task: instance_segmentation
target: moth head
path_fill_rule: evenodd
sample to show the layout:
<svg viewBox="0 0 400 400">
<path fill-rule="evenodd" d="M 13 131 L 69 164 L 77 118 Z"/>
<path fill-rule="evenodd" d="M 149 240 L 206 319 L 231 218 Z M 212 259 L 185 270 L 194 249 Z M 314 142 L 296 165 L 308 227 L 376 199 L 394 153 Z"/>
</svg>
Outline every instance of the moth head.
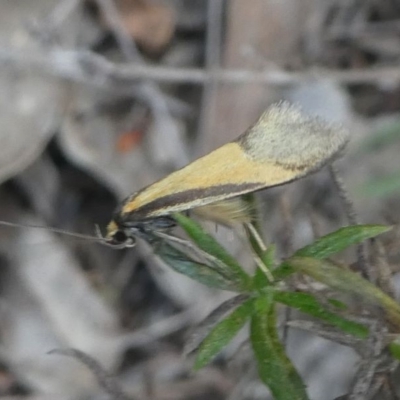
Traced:
<svg viewBox="0 0 400 400">
<path fill-rule="evenodd" d="M 130 215 L 123 215 L 116 213 L 113 220 L 108 224 L 106 234 L 103 240 L 106 244 L 116 249 L 121 248 L 131 247 L 135 246 L 138 237 L 151 243 L 155 238 L 154 232 L 161 231 L 168 231 L 177 224 L 171 216 L 162 216 L 154 218 L 149 218 L 141 220 L 137 220 L 128 216 Z"/>
<path fill-rule="evenodd" d="M 111 221 L 108 225 L 106 234 L 104 238 L 106 244 L 114 248 L 121 248 L 132 247 L 136 245 L 136 240 L 133 229 L 129 227 L 129 228 L 122 227 L 118 225 L 115 221 Z"/>
</svg>

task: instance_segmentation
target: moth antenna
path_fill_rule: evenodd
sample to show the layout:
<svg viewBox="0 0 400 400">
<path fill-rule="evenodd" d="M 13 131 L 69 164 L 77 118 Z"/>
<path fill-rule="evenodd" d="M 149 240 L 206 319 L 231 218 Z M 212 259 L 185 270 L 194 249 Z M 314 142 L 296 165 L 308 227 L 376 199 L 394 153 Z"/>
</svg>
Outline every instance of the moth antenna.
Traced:
<svg viewBox="0 0 400 400">
<path fill-rule="evenodd" d="M 110 243 L 104 236 L 98 224 L 95 224 L 95 232 L 97 240 L 103 245 L 105 245 L 114 249 L 123 249 L 127 247 L 133 247 L 131 246 L 126 246 L 126 244 L 124 243 L 119 244 L 121 245 Z"/>
<path fill-rule="evenodd" d="M 5 226 L 15 228 L 23 228 L 42 229 L 58 234 L 82 239 L 87 240 L 105 243 L 106 239 L 102 236 L 100 231 L 100 237 L 98 234 L 95 236 L 88 235 L 71 232 L 61 229 L 53 228 L 45 226 L 29 224 L 21 224 L 5 221 L 0 221 L 0 226 Z"/>
</svg>

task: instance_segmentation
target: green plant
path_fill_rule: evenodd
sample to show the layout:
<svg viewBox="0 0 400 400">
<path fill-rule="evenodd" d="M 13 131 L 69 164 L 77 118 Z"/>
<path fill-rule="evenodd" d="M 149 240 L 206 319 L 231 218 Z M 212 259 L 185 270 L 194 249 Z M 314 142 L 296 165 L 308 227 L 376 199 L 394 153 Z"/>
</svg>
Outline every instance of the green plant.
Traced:
<svg viewBox="0 0 400 400">
<path fill-rule="evenodd" d="M 195 349 L 196 354 L 194 364 L 194 369 L 200 369 L 210 362 L 249 321 L 250 323 L 250 338 L 260 377 L 277 400 L 308 399 L 304 383 L 285 352 L 284 346 L 279 337 L 277 319 L 277 307 L 282 304 L 300 311 L 311 316 L 324 325 L 332 326 L 325 331 L 334 332 L 339 342 L 344 338 L 353 337 L 354 342 L 365 340 L 371 333 L 368 326 L 359 322 L 356 315 L 348 309 L 347 303 L 334 297 L 325 299 L 311 292 L 289 290 L 291 286 L 284 283 L 295 274 L 302 274 L 313 280 L 322 283 L 338 296 L 356 296 L 364 302 L 383 311 L 385 323 L 394 331 L 400 330 L 400 307 L 389 295 L 348 268 L 334 263 L 328 259 L 350 246 L 355 245 L 388 231 L 391 227 L 376 225 L 362 225 L 345 227 L 320 238 L 313 243 L 296 251 L 293 255 L 281 261 L 276 262 L 274 247 L 270 246 L 266 249 L 262 244 L 255 229 L 247 230 L 250 245 L 253 251 L 256 262 L 255 272 L 251 277 L 221 245 L 196 222 L 182 214 L 175 214 L 174 218 L 197 247 L 182 248 L 182 242 L 166 241 L 159 247 L 157 253 L 173 269 L 209 286 L 238 293 L 236 301 L 231 301 L 228 306 L 224 306 L 223 318 L 213 324 L 207 335 Z M 392 341 L 390 348 L 395 357 L 400 353 L 397 341 Z"/>
</svg>

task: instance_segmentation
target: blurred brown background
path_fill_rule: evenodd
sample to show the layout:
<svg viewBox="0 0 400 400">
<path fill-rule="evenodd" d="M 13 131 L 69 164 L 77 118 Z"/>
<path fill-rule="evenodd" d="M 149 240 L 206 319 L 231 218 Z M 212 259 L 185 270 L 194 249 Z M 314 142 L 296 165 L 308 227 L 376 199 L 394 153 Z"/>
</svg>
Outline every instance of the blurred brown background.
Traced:
<svg viewBox="0 0 400 400">
<path fill-rule="evenodd" d="M 118 200 L 241 134 L 270 103 L 284 99 L 300 104 L 305 111 L 345 125 L 351 130 L 351 143 L 338 166 L 363 223 L 397 223 L 399 218 L 400 168 L 400 3 L 395 0 L 71 0 L 0 0 L 0 219 L 25 224 L 45 225 L 93 235 L 95 223 L 104 229 Z M 194 375 L 181 353 L 190 329 L 230 294 L 213 291 L 172 272 L 158 261 L 145 243 L 125 251 L 115 251 L 90 242 L 63 237 L 44 230 L 0 228 L 0 396 L 9 399 L 107 399 L 87 368 L 71 358 L 47 354 L 51 349 L 75 347 L 92 356 L 115 375 L 126 393 L 134 399 L 175 400 L 266 399 L 269 392 L 259 381 L 247 349 L 245 332 L 209 367 Z M 290 186 L 262 193 L 267 239 L 277 244 L 281 255 L 312 240 L 314 229 L 323 234 L 347 222 L 326 170 Z M 349 349 L 299 332 L 289 335 L 288 350 L 307 382 L 312 400 L 332 399 L 346 392 L 357 358 Z M 216 234 L 238 258 L 244 250 L 228 230 L 219 228 Z M 390 256 L 395 265 L 398 254 L 395 245 Z M 293 237 L 286 238 L 289 219 Z"/>
</svg>

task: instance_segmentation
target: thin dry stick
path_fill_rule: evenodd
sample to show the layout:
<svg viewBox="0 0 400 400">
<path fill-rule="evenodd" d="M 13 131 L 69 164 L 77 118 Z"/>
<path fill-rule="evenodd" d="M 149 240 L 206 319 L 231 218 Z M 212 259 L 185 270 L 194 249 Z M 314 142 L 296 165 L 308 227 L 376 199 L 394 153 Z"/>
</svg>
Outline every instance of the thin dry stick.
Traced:
<svg viewBox="0 0 400 400">
<path fill-rule="evenodd" d="M 252 223 L 246 223 L 245 225 L 246 227 L 251 233 L 259 248 L 262 252 L 264 252 L 268 249 L 257 229 Z"/>
<path fill-rule="evenodd" d="M 222 28 L 223 6 L 224 8 L 224 0 L 208 0 L 207 13 L 207 25 L 206 48 L 206 60 L 205 64 L 206 70 L 212 76 L 215 71 L 219 68 L 220 62 Z M 199 122 L 199 135 L 198 135 L 200 142 L 204 137 L 204 133 L 210 129 L 210 123 L 213 119 L 213 114 L 215 111 L 216 101 L 216 97 L 215 93 L 218 86 L 218 83 L 214 78 L 204 83 Z"/>
<path fill-rule="evenodd" d="M 356 349 L 362 344 L 362 339 L 357 338 L 341 331 L 333 329 L 329 327 L 324 326 L 323 323 L 313 321 L 301 320 L 292 320 L 287 323 L 290 327 L 304 331 L 310 333 L 314 335 L 342 345 Z"/>
<path fill-rule="evenodd" d="M 58 45 L 62 39 L 62 33 L 60 29 L 61 25 L 66 22 L 71 15 L 78 9 L 82 2 L 81 0 L 59 0 L 52 10 L 46 15 L 37 19 L 36 18 L 30 21 L 26 24 L 26 29 L 28 34 L 33 37 L 42 48 L 47 48 L 57 43 Z"/>
<path fill-rule="evenodd" d="M 142 61 L 140 55 L 134 42 L 132 38 L 128 33 L 124 27 L 120 18 L 118 10 L 113 2 L 109 0 L 96 0 L 97 5 L 101 9 L 105 19 L 110 27 L 121 50 L 123 54 L 128 61 Z"/>
<path fill-rule="evenodd" d="M 391 279 L 392 275 L 392 271 L 389 265 L 385 248 L 379 238 L 375 238 L 371 240 L 371 245 L 372 259 L 371 263 L 376 264 L 377 283 L 382 290 L 395 299 L 395 289 L 393 283 Z"/>
<path fill-rule="evenodd" d="M 349 395 L 349 400 L 365 400 L 370 392 L 372 388 L 378 367 L 381 363 L 381 359 L 385 345 L 384 340 L 385 334 L 386 332 L 379 327 L 377 321 L 371 328 L 371 333 L 365 345 L 366 354 L 363 355 L 363 358 L 359 365 L 353 386 Z"/>
<path fill-rule="evenodd" d="M 254 260 L 256 264 L 261 270 L 270 282 L 273 282 L 274 280 L 272 273 L 262 260 L 257 254 L 255 250 L 250 245 L 250 251 Z M 266 252 L 267 248 L 255 226 L 251 223 L 246 223 L 245 226 L 248 231 L 252 236 L 256 242 L 259 248 L 262 252 Z"/>
<path fill-rule="evenodd" d="M 279 204 L 283 222 L 284 226 L 283 245 L 283 249 L 284 257 L 289 257 L 293 252 L 294 248 L 293 237 L 294 239 L 293 216 L 291 211 L 291 207 L 289 199 L 287 195 L 283 194 L 280 198 Z"/>
<path fill-rule="evenodd" d="M 60 26 L 73 12 L 80 4 L 82 0 L 63 0 L 56 4 L 54 8 L 48 15 L 45 19 L 44 23 L 48 25 L 51 29 L 55 29 L 55 28 Z"/>
<path fill-rule="evenodd" d="M 263 272 L 269 281 L 269 282 L 273 282 L 274 280 L 274 278 L 270 270 L 266 267 L 264 263 L 258 255 L 254 253 L 253 256 L 252 254 L 254 260 L 257 265 Z"/>
<path fill-rule="evenodd" d="M 360 223 L 356 212 L 353 203 L 349 197 L 343 181 L 339 175 L 338 171 L 332 163 L 329 168 L 332 179 L 338 191 L 339 196 L 342 202 L 349 224 L 354 226 L 356 225 L 360 225 Z M 371 281 L 373 278 L 373 272 L 370 265 L 367 261 L 367 249 L 365 243 L 360 243 L 362 244 L 357 245 L 357 258 L 359 266 L 361 272 L 365 278 Z"/>
<path fill-rule="evenodd" d="M 115 5 L 111 0 L 96 0 L 97 4 L 102 10 L 114 34 L 123 54 L 128 62 L 136 62 L 146 67 L 144 61 L 139 52 L 133 39 L 126 30 L 121 20 L 118 10 Z M 171 118 L 165 97 L 161 91 L 154 82 L 144 78 L 144 82 L 140 82 L 138 88 L 139 92 L 145 97 L 150 105 L 155 116 L 161 120 L 170 120 Z"/>
<path fill-rule="evenodd" d="M 319 216 L 315 211 L 310 208 L 308 213 L 311 227 L 313 235 L 313 239 L 314 241 L 323 235 L 322 234 L 320 219 Z"/>
<path fill-rule="evenodd" d="M 389 392 L 388 387 L 386 383 L 387 377 L 383 374 L 378 374 L 374 377 L 374 381 L 368 393 L 368 398 L 367 396 L 366 400 L 373 400 L 378 393 L 382 396 L 378 398 L 380 399 L 384 398 L 387 399 L 394 400 L 395 398 L 392 393 Z"/>
<path fill-rule="evenodd" d="M 311 69 L 305 72 L 289 72 L 279 69 L 260 71 L 256 71 L 241 69 L 230 69 L 218 70 L 211 73 L 198 68 L 180 68 L 145 65 L 134 63 L 126 63 L 120 64 L 114 63 L 99 55 L 89 51 L 82 51 L 54 49 L 43 54 L 35 53 L 29 53 L 11 48 L 1 47 L 0 52 L 0 66 L 2 64 L 36 70 L 82 83 L 106 87 L 114 87 L 118 85 L 126 91 L 128 85 L 134 85 L 143 80 L 149 80 L 167 83 L 186 84 L 203 84 L 211 80 L 236 84 L 261 83 L 280 87 L 284 87 L 315 79 L 329 79 L 339 84 L 363 84 L 380 85 L 385 82 L 389 83 L 394 86 L 400 84 L 400 67 L 389 67 L 345 70 Z"/>
<path fill-rule="evenodd" d="M 391 394 L 392 399 L 395 400 L 400 400 L 400 396 L 397 389 L 397 384 L 395 384 L 395 383 L 392 376 L 388 376 L 387 378 L 387 382 L 386 383 L 388 387 L 388 390 Z M 398 362 L 396 366 L 394 366 L 393 371 L 398 368 Z"/>
<path fill-rule="evenodd" d="M 70 348 L 68 349 L 56 349 L 49 352 L 49 354 L 55 354 L 67 356 L 71 357 L 76 359 L 85 365 L 95 376 L 100 387 L 110 396 L 112 400 L 133 400 L 133 398 L 128 398 L 122 391 L 117 382 L 116 378 L 112 376 L 93 358 L 87 354 L 79 350 Z"/>
<path fill-rule="evenodd" d="M 294 231 L 293 226 L 293 217 L 291 211 L 290 202 L 288 196 L 284 194 L 280 199 L 280 207 L 281 213 L 283 220 L 284 226 L 283 253 L 284 257 L 289 257 L 293 252 L 294 245 L 293 242 Z M 289 307 L 285 307 L 285 310 L 283 320 L 283 329 L 282 340 L 285 345 L 288 339 L 289 329 L 288 323 L 292 316 L 292 309 Z M 291 278 L 289 278 L 288 283 L 289 286 L 293 286 L 293 282 Z"/>
<path fill-rule="evenodd" d="M 392 381 L 391 378 L 396 369 L 398 368 L 399 364 L 397 360 L 390 363 L 387 367 L 384 367 L 384 371 L 375 374 L 372 382 L 365 396 L 361 396 L 359 400 L 371 400 L 376 399 L 375 395 L 376 396 L 382 388 L 389 392 L 387 399 L 394 400 L 399 400 L 399 397 L 396 391 L 395 385 L 391 385 Z M 349 395 L 349 399 L 352 400 L 351 395 Z M 382 354 L 382 358 L 386 357 Z"/>
<path fill-rule="evenodd" d="M 125 334 L 118 339 L 122 348 L 140 348 L 142 349 L 147 346 L 152 346 L 162 339 L 172 334 L 191 326 L 195 318 L 195 314 L 192 309 L 187 310 L 155 322 L 148 326 L 143 327 L 132 332 Z"/>
</svg>

